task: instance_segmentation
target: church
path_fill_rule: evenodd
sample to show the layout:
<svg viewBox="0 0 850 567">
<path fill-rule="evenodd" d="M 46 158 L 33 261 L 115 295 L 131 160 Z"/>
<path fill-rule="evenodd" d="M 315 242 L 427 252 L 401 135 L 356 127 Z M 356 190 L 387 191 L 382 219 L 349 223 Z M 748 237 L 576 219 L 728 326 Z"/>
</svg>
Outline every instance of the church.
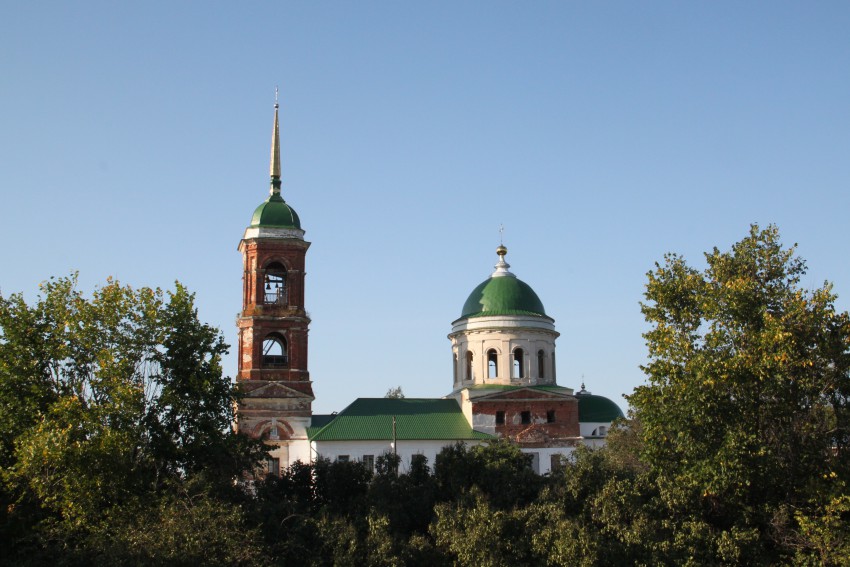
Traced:
<svg viewBox="0 0 850 567">
<path fill-rule="evenodd" d="M 282 197 L 278 108 L 276 101 L 272 137 L 269 197 L 257 207 L 238 247 L 243 259 L 243 299 L 238 324 L 238 370 L 236 380 L 243 395 L 237 409 L 236 429 L 273 446 L 267 466 L 272 475 L 297 461 L 312 462 L 319 458 L 360 461 L 372 468 L 378 455 L 396 453 L 403 472 L 414 459 L 426 458 L 431 465 L 442 447 L 460 442 L 474 444 L 500 438 L 508 439 L 531 457 L 534 471 L 544 475 L 579 445 L 602 446 L 612 421 L 624 415 L 612 400 L 585 391 L 557 385 L 555 345 L 559 334 L 536 292 L 509 270 L 506 246 L 499 245 L 493 273 L 470 292 L 448 336 L 452 351 L 451 390 L 440 398 L 358 398 L 337 414 L 312 414 L 313 389 L 308 367 L 308 335 L 310 319 L 304 305 L 306 256 L 309 248 L 298 214 Z"/>
</svg>

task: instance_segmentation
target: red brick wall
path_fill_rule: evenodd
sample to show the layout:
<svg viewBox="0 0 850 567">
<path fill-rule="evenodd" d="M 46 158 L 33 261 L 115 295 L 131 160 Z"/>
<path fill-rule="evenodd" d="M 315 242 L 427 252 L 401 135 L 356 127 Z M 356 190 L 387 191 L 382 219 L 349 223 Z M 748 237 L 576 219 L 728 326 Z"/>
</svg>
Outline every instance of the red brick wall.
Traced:
<svg viewBox="0 0 850 567">
<path fill-rule="evenodd" d="M 244 380 L 264 380 L 309 381 L 308 362 L 308 328 L 310 321 L 304 308 L 305 256 L 310 243 L 293 239 L 254 239 L 242 242 L 243 264 L 243 309 L 238 322 L 240 333 L 238 378 Z M 284 305 L 264 305 L 265 266 L 273 262 L 278 262 L 284 265 L 287 271 L 288 304 Z M 272 333 L 278 333 L 286 339 L 289 364 L 287 369 L 262 369 L 262 345 L 264 338 Z"/>
<path fill-rule="evenodd" d="M 304 307 L 305 289 L 305 259 L 309 243 L 295 239 L 252 239 L 243 241 L 240 247 L 243 257 L 243 307 L 238 321 L 239 333 L 237 380 L 244 395 L 239 405 L 238 428 L 250 434 L 258 431 L 262 424 L 273 418 L 281 424 L 287 424 L 285 417 L 310 416 L 313 393 L 308 370 L 308 331 L 310 320 Z M 277 261 L 286 268 L 287 302 L 281 305 L 264 303 L 265 287 L 265 266 Z M 264 368 L 262 364 L 263 340 L 273 333 L 281 335 L 286 340 L 288 361 L 287 368 Z"/>
<path fill-rule="evenodd" d="M 532 399 L 528 397 L 528 393 L 520 391 L 508 394 L 498 400 L 473 401 L 472 410 L 474 415 L 493 416 L 494 422 L 497 411 L 505 411 L 505 424 L 495 426 L 496 435 L 509 438 L 523 445 L 544 445 L 580 435 L 577 400 L 573 398 Z M 523 424 L 521 417 L 523 411 L 529 411 L 531 424 Z M 547 414 L 550 410 L 555 412 L 555 422 L 547 423 Z"/>
</svg>

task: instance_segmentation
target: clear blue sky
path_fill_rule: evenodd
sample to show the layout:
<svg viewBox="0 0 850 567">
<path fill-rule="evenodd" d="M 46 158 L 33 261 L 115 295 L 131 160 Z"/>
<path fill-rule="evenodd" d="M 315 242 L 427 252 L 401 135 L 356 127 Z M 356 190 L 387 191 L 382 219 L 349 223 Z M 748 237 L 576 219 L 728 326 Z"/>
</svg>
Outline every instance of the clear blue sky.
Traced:
<svg viewBox="0 0 850 567">
<path fill-rule="evenodd" d="M 850 171 L 850 4 L 846 2 L 119 2 L 5 2 L 0 7 L 0 290 L 34 297 L 39 281 L 79 269 L 81 288 L 88 291 L 111 275 L 134 286 L 169 286 L 177 279 L 196 292 L 201 318 L 218 326 L 234 348 L 241 297 L 241 259 L 236 247 L 255 207 L 266 197 L 274 86 L 281 86 L 283 194 L 300 215 L 312 246 L 308 254 L 307 307 L 312 316 L 310 362 L 318 413 L 340 410 L 357 396 L 379 396 L 399 384 L 408 396 L 436 397 L 448 393 L 452 381 L 449 330 L 468 293 L 492 271 L 501 222 L 513 271 L 536 290 L 558 327 L 559 384 L 578 388 L 583 375 L 590 390 L 618 401 L 643 381 L 645 324 L 639 310 L 646 273 L 668 251 L 680 252 L 697 265 L 712 246 L 726 248 L 746 234 L 750 223 L 774 223 L 809 263 L 808 288 L 832 280 L 843 310 L 850 295 L 847 225 Z M 237 360 L 231 354 L 224 369 L 233 376 Z"/>
</svg>

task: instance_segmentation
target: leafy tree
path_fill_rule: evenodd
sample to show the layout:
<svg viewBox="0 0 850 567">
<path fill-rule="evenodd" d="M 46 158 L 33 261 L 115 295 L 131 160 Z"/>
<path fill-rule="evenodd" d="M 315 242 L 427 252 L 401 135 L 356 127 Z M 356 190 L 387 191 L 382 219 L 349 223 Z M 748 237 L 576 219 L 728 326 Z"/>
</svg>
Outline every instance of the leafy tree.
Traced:
<svg viewBox="0 0 850 567">
<path fill-rule="evenodd" d="M 401 399 L 405 398 L 401 385 L 396 387 L 388 389 L 384 397 L 384 398 L 395 399 Z"/>
<path fill-rule="evenodd" d="M 850 565 L 850 516 L 850 494 L 843 495 L 831 498 L 825 505 L 814 510 L 808 514 L 797 512 L 796 519 L 800 526 L 800 537 L 798 543 L 799 549 L 795 558 L 798 565 L 843 566 Z"/>
<path fill-rule="evenodd" d="M 228 379 L 222 376 L 219 358 L 228 350 L 217 330 L 198 321 L 192 295 L 180 283 L 170 292 L 145 288 L 135 289 L 110 281 L 87 298 L 76 288 L 76 277 L 54 279 L 43 284 L 37 301 L 29 306 L 20 293 L 0 298 L 0 460 L 3 466 L 4 534 L 12 536 L 40 522 L 56 520 L 70 534 L 86 534 L 112 509 L 159 501 L 160 494 L 182 490 L 200 494 L 209 491 L 238 498 L 232 480 L 243 471 L 251 469 L 264 452 L 261 445 L 236 434 L 230 429 L 236 392 Z"/>
<path fill-rule="evenodd" d="M 376 465 L 376 471 L 369 488 L 368 503 L 376 513 L 385 518 L 387 522 L 387 530 L 396 537 L 405 539 L 416 533 L 422 535 L 427 534 L 428 527 L 432 520 L 436 494 L 436 487 L 425 457 L 421 455 L 415 455 L 411 460 L 411 466 L 408 473 L 399 475 L 397 471 L 399 457 L 388 453 L 379 457 Z"/>
<path fill-rule="evenodd" d="M 443 448 L 436 458 L 434 475 L 436 480 L 439 500 L 453 500 L 475 486 L 490 499 L 491 504 L 499 508 L 505 509 L 531 502 L 537 495 L 542 485 L 542 479 L 531 469 L 531 456 L 521 452 L 517 446 L 505 440 L 500 440 L 470 447 L 460 443 Z"/>
<path fill-rule="evenodd" d="M 165 495 L 154 504 L 141 507 L 114 507 L 92 531 L 85 549 L 77 552 L 79 562 L 85 564 L 154 565 L 192 566 L 203 565 L 238 565 L 243 566 L 268 564 L 269 558 L 260 545 L 261 540 L 256 531 L 247 525 L 246 517 L 241 507 L 203 494 L 191 496 L 185 495 Z"/>
<path fill-rule="evenodd" d="M 492 507 L 488 500 L 476 486 L 471 492 L 468 500 L 441 503 L 436 506 L 436 519 L 431 528 L 438 547 L 446 552 L 453 560 L 455 565 L 466 566 L 490 566 L 535 565 L 541 563 L 540 558 L 533 553 L 523 509 L 507 511 Z"/>
<path fill-rule="evenodd" d="M 314 492 L 318 505 L 332 508 L 334 512 L 340 515 L 349 515 L 364 507 L 364 501 L 369 489 L 369 484 L 372 474 L 360 461 L 332 461 L 320 457 L 313 465 Z"/>
<path fill-rule="evenodd" d="M 726 252 L 715 249 L 705 255 L 707 266 L 703 271 L 690 266 L 679 255 L 671 254 L 649 274 L 642 311 L 652 328 L 646 334 L 650 361 L 643 367 L 649 381 L 628 398 L 640 421 L 642 459 L 654 476 L 666 510 L 675 526 L 674 538 L 679 550 L 704 562 L 771 563 L 789 556 L 786 544 L 795 529 L 785 508 L 808 509 L 818 493 L 832 493 L 837 482 L 850 480 L 850 397 L 850 317 L 834 308 L 835 297 L 829 284 L 811 291 L 799 287 L 806 265 L 793 248 L 782 247 L 776 227 L 761 228 L 752 225 L 749 235 Z"/>
</svg>

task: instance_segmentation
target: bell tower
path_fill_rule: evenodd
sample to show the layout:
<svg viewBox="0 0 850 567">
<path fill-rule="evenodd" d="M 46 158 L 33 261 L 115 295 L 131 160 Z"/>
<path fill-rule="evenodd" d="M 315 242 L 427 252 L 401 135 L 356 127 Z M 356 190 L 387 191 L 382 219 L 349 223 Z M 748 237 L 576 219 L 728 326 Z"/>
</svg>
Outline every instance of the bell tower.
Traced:
<svg viewBox="0 0 850 567">
<path fill-rule="evenodd" d="M 308 329 L 310 320 L 304 306 L 305 259 L 310 243 L 305 241 L 298 214 L 282 198 L 279 132 L 279 106 L 276 99 L 272 139 L 270 173 L 270 195 L 255 211 L 239 245 L 243 260 L 243 283 L 242 310 L 237 322 L 239 331 L 237 383 L 243 395 L 238 407 L 237 428 L 241 432 L 263 440 L 275 447 L 271 452 L 270 471 L 298 460 L 309 462 L 308 445 L 305 441 L 312 414 L 311 403 L 314 399 L 308 368 Z"/>
</svg>

